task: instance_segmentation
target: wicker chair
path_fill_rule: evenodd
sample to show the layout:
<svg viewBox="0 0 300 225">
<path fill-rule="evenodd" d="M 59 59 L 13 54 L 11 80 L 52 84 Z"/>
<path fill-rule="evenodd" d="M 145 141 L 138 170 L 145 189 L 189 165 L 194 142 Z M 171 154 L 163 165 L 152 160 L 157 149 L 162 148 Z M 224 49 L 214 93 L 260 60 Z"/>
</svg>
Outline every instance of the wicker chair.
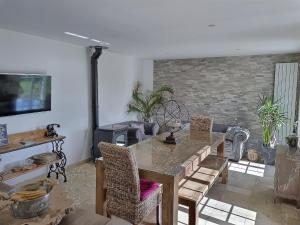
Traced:
<svg viewBox="0 0 300 225">
<path fill-rule="evenodd" d="M 192 117 L 190 123 L 190 130 L 191 134 L 194 133 L 205 133 L 210 134 L 212 132 L 213 120 L 212 118 L 203 116 L 199 116 L 195 117 Z"/>
<path fill-rule="evenodd" d="M 139 176 L 135 155 L 130 149 L 112 144 L 101 142 L 99 145 L 103 158 L 107 188 L 107 214 L 116 216 L 136 225 L 140 224 L 145 216 L 147 216 L 156 206 L 157 224 L 159 224 L 159 205 L 161 201 L 161 186 L 157 183 L 138 178 Z"/>
</svg>

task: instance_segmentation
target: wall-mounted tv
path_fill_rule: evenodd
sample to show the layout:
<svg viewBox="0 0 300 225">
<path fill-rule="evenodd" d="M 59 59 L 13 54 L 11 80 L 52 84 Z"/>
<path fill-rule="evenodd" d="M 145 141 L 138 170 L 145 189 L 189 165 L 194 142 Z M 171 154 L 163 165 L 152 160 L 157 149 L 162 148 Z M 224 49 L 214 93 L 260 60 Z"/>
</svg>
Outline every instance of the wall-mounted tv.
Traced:
<svg viewBox="0 0 300 225">
<path fill-rule="evenodd" d="M 37 112 L 44 111 L 51 111 L 51 76 L 44 75 L 18 74 L 10 74 L 0 73 L 0 116 L 5 116 L 21 114 Z"/>
</svg>

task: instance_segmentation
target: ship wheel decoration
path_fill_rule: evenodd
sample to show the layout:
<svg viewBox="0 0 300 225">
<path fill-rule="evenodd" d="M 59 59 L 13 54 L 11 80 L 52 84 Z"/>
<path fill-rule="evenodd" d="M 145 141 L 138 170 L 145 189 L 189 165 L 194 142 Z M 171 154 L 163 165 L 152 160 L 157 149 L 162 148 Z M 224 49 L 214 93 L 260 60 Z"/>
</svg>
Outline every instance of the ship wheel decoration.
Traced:
<svg viewBox="0 0 300 225">
<path fill-rule="evenodd" d="M 184 104 L 180 104 L 175 100 L 171 99 L 161 104 L 158 108 L 156 114 L 156 120 L 159 126 L 161 131 L 172 131 L 179 130 L 181 127 L 182 123 L 190 121 L 189 120 L 190 115 L 188 111 Z"/>
</svg>

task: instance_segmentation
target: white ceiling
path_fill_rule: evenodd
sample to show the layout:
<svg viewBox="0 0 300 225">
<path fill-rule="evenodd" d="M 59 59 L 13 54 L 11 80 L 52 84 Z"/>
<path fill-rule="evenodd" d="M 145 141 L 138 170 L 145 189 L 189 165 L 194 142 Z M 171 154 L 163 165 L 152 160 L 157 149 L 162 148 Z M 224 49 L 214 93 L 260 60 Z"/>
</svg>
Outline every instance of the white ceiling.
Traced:
<svg viewBox="0 0 300 225">
<path fill-rule="evenodd" d="M 111 43 L 111 51 L 141 56 L 147 58 L 178 58 L 219 56 L 300 52 L 300 0 L 0 0 L 0 28 L 8 29 L 40 36 L 86 46 L 97 44 L 94 42 L 65 35 L 65 31 L 72 32 Z M 210 24 L 217 25 L 211 28 Z"/>
</svg>

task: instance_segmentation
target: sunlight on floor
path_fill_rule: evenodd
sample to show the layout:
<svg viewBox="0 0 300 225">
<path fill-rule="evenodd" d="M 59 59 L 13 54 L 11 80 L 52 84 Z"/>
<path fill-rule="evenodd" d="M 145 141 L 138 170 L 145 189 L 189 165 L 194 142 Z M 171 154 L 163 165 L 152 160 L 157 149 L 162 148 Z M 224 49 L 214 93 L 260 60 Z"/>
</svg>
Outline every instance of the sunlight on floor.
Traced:
<svg viewBox="0 0 300 225">
<path fill-rule="evenodd" d="M 199 225 L 219 225 L 219 224 L 212 222 L 209 221 L 204 219 L 200 218 L 198 224 Z"/>
<path fill-rule="evenodd" d="M 188 223 L 188 208 L 187 206 L 179 205 L 178 216 L 178 224 L 181 225 L 187 225 Z"/>
<path fill-rule="evenodd" d="M 229 170 L 233 171 L 247 174 L 261 177 L 265 177 L 264 176 L 265 165 L 264 164 L 260 164 L 241 160 L 242 161 L 236 162 L 238 163 L 230 162 L 229 165 Z"/>
<path fill-rule="evenodd" d="M 256 212 L 243 208 L 230 204 L 213 199 L 205 197 L 201 200 L 199 205 L 200 217 L 198 225 L 215 225 L 222 224 L 225 222 L 235 225 L 255 225 L 256 216 Z M 188 207 L 180 205 L 179 210 L 178 218 L 179 218 L 178 224 L 183 225 L 188 225 Z"/>
</svg>

